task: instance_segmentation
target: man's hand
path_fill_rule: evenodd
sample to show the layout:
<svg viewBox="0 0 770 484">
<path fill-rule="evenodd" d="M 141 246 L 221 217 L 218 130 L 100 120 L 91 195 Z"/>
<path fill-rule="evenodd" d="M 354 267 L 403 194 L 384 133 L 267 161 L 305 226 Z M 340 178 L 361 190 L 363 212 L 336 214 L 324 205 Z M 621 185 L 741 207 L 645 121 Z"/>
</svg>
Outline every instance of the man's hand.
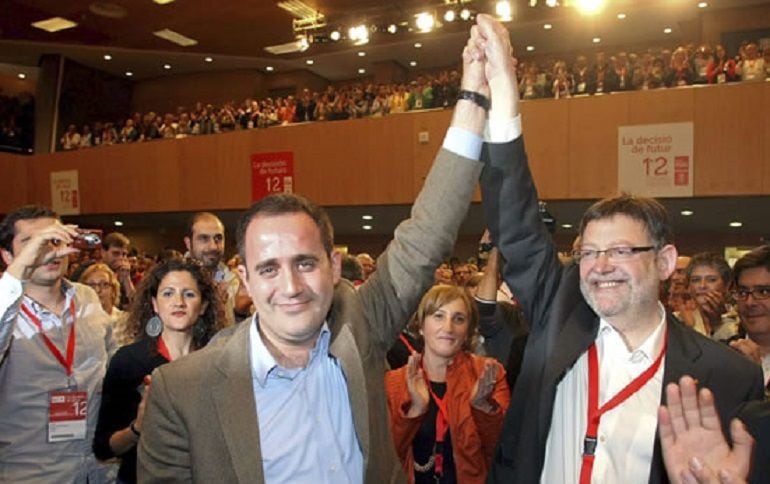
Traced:
<svg viewBox="0 0 770 484">
<path fill-rule="evenodd" d="M 478 27 L 475 25 L 471 27 L 470 37 L 462 53 L 463 67 L 463 72 L 461 82 L 461 89 L 477 92 L 487 97 L 491 96 L 485 72 L 485 56 L 483 48 L 483 40 L 479 33 Z"/>
<path fill-rule="evenodd" d="M 710 291 L 702 296 L 698 302 L 699 308 L 704 319 L 708 321 L 714 327 L 714 323 L 721 324 L 721 316 L 726 310 L 725 301 L 725 297 L 723 293 L 716 291 Z"/>
<path fill-rule="evenodd" d="M 750 360 L 756 364 L 761 365 L 762 363 L 762 355 L 759 346 L 752 340 L 745 338 L 736 340 L 730 342 L 730 346 L 740 352 Z"/>
<path fill-rule="evenodd" d="M 23 281 L 29 279 L 33 271 L 39 267 L 80 251 L 77 249 L 69 246 L 77 235 L 77 225 L 64 225 L 57 221 L 34 234 L 20 249 L 17 254 L 12 256 L 12 260 L 7 269 L 10 274 L 16 278 Z"/>
<path fill-rule="evenodd" d="M 519 105 L 518 84 L 516 76 L 516 69 L 517 61 L 512 55 L 513 51 L 510 41 L 510 35 L 506 28 L 492 17 L 485 14 L 478 14 L 477 19 L 478 34 L 480 37 L 486 60 L 484 67 L 486 78 L 490 88 L 491 96 L 491 105 L 490 118 L 512 119 L 519 113 Z"/>
<path fill-rule="evenodd" d="M 708 389 L 697 390 L 695 381 L 690 376 L 685 376 L 680 379 L 679 385 L 672 383 L 666 387 L 667 405 L 659 408 L 659 432 L 666 469 L 672 483 L 705 483 L 718 482 L 712 469 L 717 470 L 721 481 L 739 483 L 748 476 L 753 445 L 753 439 L 739 420 L 735 419 L 731 422 L 731 433 L 733 444 L 732 450 L 722 432 L 719 416 L 716 411 L 713 395 Z M 709 469 L 705 468 L 703 463 L 708 463 Z M 722 480 L 728 478 L 733 480 Z"/>
</svg>

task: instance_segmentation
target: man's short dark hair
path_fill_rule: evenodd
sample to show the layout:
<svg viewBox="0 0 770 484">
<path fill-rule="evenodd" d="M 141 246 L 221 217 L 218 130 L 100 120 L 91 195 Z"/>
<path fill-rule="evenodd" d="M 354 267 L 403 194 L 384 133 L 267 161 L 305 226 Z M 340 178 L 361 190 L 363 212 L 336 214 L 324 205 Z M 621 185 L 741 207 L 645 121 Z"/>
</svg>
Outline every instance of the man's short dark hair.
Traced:
<svg viewBox="0 0 770 484">
<path fill-rule="evenodd" d="M 347 254 L 342 257 L 341 266 L 341 276 L 346 279 L 352 282 L 363 280 L 363 268 L 357 257 L 350 254 Z"/>
<path fill-rule="evenodd" d="M 746 270 L 756 268 L 764 268 L 770 273 L 770 245 L 763 245 L 754 249 L 743 256 L 734 264 L 733 271 L 734 280 L 737 286 L 741 273 Z"/>
<path fill-rule="evenodd" d="M 588 223 L 597 220 L 610 218 L 619 215 L 624 215 L 642 223 L 658 249 L 673 242 L 673 230 L 668 212 L 662 204 L 653 198 L 639 197 L 628 194 L 623 194 L 617 197 L 604 199 L 593 204 L 585 213 L 581 221 L 579 233 L 582 237 Z"/>
<path fill-rule="evenodd" d="M 128 249 L 130 242 L 127 236 L 119 232 L 113 232 L 104 237 L 103 242 L 103 246 L 104 250 L 108 250 L 113 247 L 122 248 Z"/>
<path fill-rule="evenodd" d="M 701 252 L 692 256 L 690 261 L 685 270 L 686 274 L 686 279 L 689 283 L 692 272 L 698 267 L 706 266 L 714 269 L 718 271 L 723 282 L 726 286 L 730 284 L 732 280 L 732 272 L 727 262 L 721 255 L 711 252 Z"/>
<path fill-rule="evenodd" d="M 333 239 L 334 234 L 332 225 L 328 215 L 324 209 L 300 195 L 283 193 L 271 195 L 255 203 L 242 215 L 237 228 L 237 241 L 239 253 L 244 264 L 246 264 L 245 243 L 246 230 L 253 219 L 258 216 L 275 216 L 287 214 L 304 213 L 311 218 L 320 230 L 321 241 L 328 255 L 332 253 L 334 244 Z"/>
<path fill-rule="evenodd" d="M 193 227 L 201 218 L 205 218 L 210 217 L 216 219 L 222 223 L 218 216 L 211 212 L 196 212 L 189 218 L 186 226 L 185 233 L 186 236 L 192 239 L 193 237 Z"/>
<path fill-rule="evenodd" d="M 32 220 L 42 218 L 53 218 L 58 220 L 59 216 L 53 211 L 46 207 L 38 205 L 26 205 L 18 208 L 7 214 L 0 224 L 0 247 L 13 254 L 13 239 L 16 235 L 15 228 L 15 222 L 22 220 Z"/>
</svg>

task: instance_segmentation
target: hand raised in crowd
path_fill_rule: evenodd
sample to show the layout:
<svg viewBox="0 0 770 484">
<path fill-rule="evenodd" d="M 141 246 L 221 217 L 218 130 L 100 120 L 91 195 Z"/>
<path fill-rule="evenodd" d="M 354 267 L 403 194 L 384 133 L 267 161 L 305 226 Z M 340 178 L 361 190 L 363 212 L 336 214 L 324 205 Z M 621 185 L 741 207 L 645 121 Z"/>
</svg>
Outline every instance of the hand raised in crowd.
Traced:
<svg viewBox="0 0 770 484">
<path fill-rule="evenodd" d="M 411 400 L 411 405 L 407 413 L 407 418 L 414 418 L 422 415 L 426 413 L 428 408 L 430 396 L 424 370 L 422 369 L 421 364 L 422 355 L 414 351 L 408 358 L 406 375 L 408 392 Z"/>
<path fill-rule="evenodd" d="M 702 301 L 698 302 L 700 310 L 704 318 L 709 321 L 719 321 L 722 315 L 726 310 L 724 293 L 717 291 L 710 291 L 702 295 Z"/>
<path fill-rule="evenodd" d="M 666 387 L 667 405 L 659 408 L 659 432 L 665 466 L 672 483 L 743 483 L 748 476 L 754 440 L 741 422 L 735 418 L 731 423 L 730 429 L 733 442 L 732 449 L 722 432 L 719 416 L 715 407 L 713 394 L 707 389 L 702 389 L 698 392 L 695 380 L 688 376 L 683 376 L 678 384 L 672 383 Z"/>
<path fill-rule="evenodd" d="M 735 340 L 730 342 L 730 346 L 740 352 L 750 360 L 758 365 L 762 365 L 762 354 L 758 345 L 753 341 L 747 338 Z"/>
<path fill-rule="evenodd" d="M 496 405 L 489 400 L 495 387 L 497 379 L 497 368 L 492 361 L 486 361 L 483 370 L 474 386 L 471 396 L 471 406 L 486 413 L 491 413 L 496 409 Z"/>
<path fill-rule="evenodd" d="M 78 235 L 77 225 L 63 225 L 59 221 L 55 221 L 32 235 L 28 240 L 21 240 L 21 249 L 14 255 L 8 267 L 8 272 L 19 280 L 27 280 L 36 268 L 45 265 L 70 254 L 80 252 L 77 248 L 69 246 Z"/>
</svg>

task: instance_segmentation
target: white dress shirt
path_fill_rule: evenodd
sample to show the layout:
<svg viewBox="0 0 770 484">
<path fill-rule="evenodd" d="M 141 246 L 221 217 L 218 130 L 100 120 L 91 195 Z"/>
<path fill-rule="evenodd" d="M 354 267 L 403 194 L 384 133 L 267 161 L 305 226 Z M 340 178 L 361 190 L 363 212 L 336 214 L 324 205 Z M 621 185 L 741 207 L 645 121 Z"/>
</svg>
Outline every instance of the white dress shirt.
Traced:
<svg viewBox="0 0 770 484">
<path fill-rule="evenodd" d="M 661 399 L 665 358 L 653 378 L 621 404 L 603 415 L 597 433 L 597 444 L 591 482 L 595 484 L 606 483 L 641 484 L 648 483 L 657 425 L 657 410 Z M 553 415 L 546 445 L 545 459 L 540 482 L 544 484 L 565 484 L 578 483 L 582 464 L 583 443 L 587 427 L 588 385 L 588 354 L 586 351 L 567 372 L 557 387 Z M 663 345 L 666 324 L 665 313 L 661 305 L 661 321 L 654 331 L 635 351 L 629 351 L 619 332 L 602 318 L 596 342 L 599 365 L 599 407 L 603 405 L 652 364 L 659 355 Z"/>
</svg>

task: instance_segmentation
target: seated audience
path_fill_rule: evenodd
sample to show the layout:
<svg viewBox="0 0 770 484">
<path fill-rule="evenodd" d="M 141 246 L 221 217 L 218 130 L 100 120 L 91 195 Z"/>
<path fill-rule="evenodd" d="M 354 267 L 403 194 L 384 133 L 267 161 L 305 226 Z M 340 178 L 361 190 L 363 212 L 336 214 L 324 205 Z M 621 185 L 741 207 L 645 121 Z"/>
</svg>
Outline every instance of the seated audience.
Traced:
<svg viewBox="0 0 770 484">
<path fill-rule="evenodd" d="M 120 348 L 110 362 L 104 381 L 102 399 L 93 446 L 95 455 L 102 460 L 118 456 L 122 459 L 118 475 L 119 482 L 129 483 L 136 482 L 136 446 L 142 431 L 145 403 L 151 391 L 149 376 L 155 368 L 205 346 L 221 325 L 223 318 L 220 301 L 210 275 L 199 264 L 188 260 L 172 259 L 156 266 L 140 285 L 132 305 L 127 324 L 128 333 L 134 343 Z"/>
</svg>

